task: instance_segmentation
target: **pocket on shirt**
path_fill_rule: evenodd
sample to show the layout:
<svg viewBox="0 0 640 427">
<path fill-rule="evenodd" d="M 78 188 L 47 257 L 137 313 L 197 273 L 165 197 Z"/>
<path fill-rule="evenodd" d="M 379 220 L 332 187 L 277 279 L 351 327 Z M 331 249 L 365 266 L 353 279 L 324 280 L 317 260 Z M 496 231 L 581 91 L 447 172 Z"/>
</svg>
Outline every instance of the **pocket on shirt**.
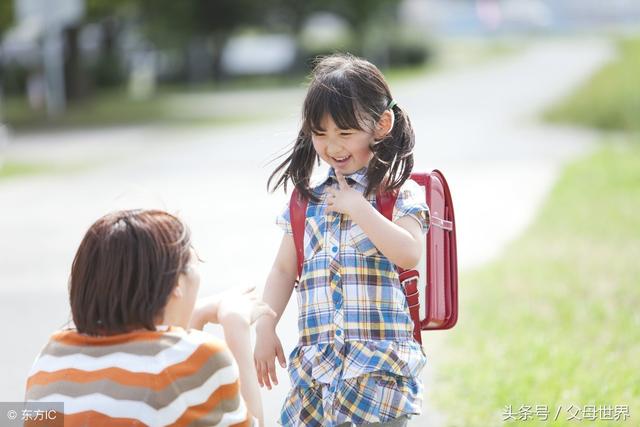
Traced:
<svg viewBox="0 0 640 427">
<path fill-rule="evenodd" d="M 359 225 L 353 223 L 349 230 L 349 241 L 352 247 L 358 252 L 365 256 L 376 256 L 381 254 L 373 243 Z"/>
</svg>

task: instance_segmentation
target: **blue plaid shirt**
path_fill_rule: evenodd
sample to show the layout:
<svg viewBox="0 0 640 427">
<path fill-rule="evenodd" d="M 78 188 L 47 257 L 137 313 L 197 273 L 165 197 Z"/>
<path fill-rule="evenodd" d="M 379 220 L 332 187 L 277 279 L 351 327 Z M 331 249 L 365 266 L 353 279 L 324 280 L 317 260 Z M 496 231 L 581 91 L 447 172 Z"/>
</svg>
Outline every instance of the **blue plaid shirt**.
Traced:
<svg viewBox="0 0 640 427">
<path fill-rule="evenodd" d="M 320 199 L 319 203 L 309 202 L 306 214 L 303 269 L 297 289 L 299 341 L 289 357 L 289 371 L 292 387 L 282 408 L 280 423 L 286 426 L 326 426 L 344 423 L 386 422 L 404 415 L 421 413 L 422 388 L 418 375 L 427 361 L 419 344 L 413 340 L 413 325 L 396 268 L 375 246 L 359 226 L 346 215 L 326 211 L 326 187 L 337 187 L 334 170 L 330 169 L 326 178 L 312 190 Z M 415 219 L 426 233 L 429 222 L 429 213 L 421 187 L 409 179 L 400 190 L 393 213 L 393 221 L 408 215 Z M 366 167 L 346 177 L 352 187 L 363 193 L 367 187 Z M 276 221 L 288 233 L 292 234 L 288 206 Z M 375 206 L 375 194 L 367 200 Z"/>
</svg>

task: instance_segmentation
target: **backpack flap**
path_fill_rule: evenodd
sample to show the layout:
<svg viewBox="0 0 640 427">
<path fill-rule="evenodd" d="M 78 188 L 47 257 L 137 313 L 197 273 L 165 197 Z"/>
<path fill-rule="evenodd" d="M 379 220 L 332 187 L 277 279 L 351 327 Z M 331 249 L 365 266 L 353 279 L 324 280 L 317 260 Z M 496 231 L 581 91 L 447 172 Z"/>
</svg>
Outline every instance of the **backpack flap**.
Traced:
<svg viewBox="0 0 640 427">
<path fill-rule="evenodd" d="M 441 171 L 435 170 L 430 174 L 412 174 L 412 179 L 425 187 L 426 202 L 430 209 L 430 229 L 426 237 L 426 242 L 425 311 L 421 321 L 422 330 L 448 329 L 454 326 L 457 321 L 458 304 L 457 291 L 457 257 L 454 210 L 448 185 Z"/>
</svg>

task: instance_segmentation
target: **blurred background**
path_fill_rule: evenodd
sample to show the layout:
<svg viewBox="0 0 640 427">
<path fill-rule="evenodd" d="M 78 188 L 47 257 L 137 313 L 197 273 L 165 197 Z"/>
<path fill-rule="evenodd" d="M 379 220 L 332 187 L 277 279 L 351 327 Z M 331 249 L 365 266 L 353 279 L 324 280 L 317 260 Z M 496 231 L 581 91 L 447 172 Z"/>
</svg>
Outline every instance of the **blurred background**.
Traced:
<svg viewBox="0 0 640 427">
<path fill-rule="evenodd" d="M 637 425 L 640 414 L 640 150 L 640 2 L 633 0 L 261 0 L 3 0 L 0 4 L 0 319 L 7 332 L 0 358 L 0 400 L 21 401 L 30 365 L 49 335 L 70 320 L 66 286 L 73 255 L 87 227 L 105 212 L 122 208 L 154 207 L 178 213 L 191 225 L 197 250 L 204 260 L 202 295 L 233 287 L 264 284 L 282 234 L 273 222 L 288 198 L 285 193 L 268 194 L 265 181 L 297 133 L 307 77 L 317 56 L 344 51 L 369 59 L 383 71 L 400 106 L 407 111 L 416 131 L 416 170 L 442 169 L 450 182 L 457 211 L 461 300 L 459 324 L 452 331 L 424 333 L 425 351 L 430 361 L 425 371 L 425 414 L 410 421 L 415 426 L 567 425 L 579 419 L 603 425 Z M 273 426 L 289 382 L 281 369 L 279 386 L 263 395 L 268 423 Z M 291 301 L 278 327 L 287 353 L 296 343 L 296 304 Z"/>
</svg>

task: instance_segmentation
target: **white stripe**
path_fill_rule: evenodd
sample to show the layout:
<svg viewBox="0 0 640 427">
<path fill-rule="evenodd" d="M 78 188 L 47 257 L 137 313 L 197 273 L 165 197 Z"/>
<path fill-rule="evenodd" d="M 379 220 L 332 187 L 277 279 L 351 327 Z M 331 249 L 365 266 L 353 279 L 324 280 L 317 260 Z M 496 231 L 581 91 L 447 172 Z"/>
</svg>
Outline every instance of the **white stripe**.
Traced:
<svg viewBox="0 0 640 427">
<path fill-rule="evenodd" d="M 246 419 L 248 414 L 245 404 L 243 399 L 240 399 L 240 405 L 235 411 L 231 412 L 225 413 L 218 424 L 216 426 L 224 427 L 229 426 L 240 423 Z"/>
<path fill-rule="evenodd" d="M 42 355 L 34 364 L 29 373 L 29 377 L 40 371 L 49 372 L 72 368 L 87 371 L 94 371 L 107 368 L 116 367 L 122 368 L 134 373 L 149 373 L 156 374 L 170 366 L 182 362 L 192 355 L 195 350 L 206 341 L 201 339 L 196 339 L 189 335 L 183 335 L 181 340 L 170 347 L 152 356 L 139 355 L 123 352 L 117 352 L 98 357 L 94 357 L 79 353 L 63 356 Z"/>
<path fill-rule="evenodd" d="M 165 425 L 175 422 L 189 407 L 202 404 L 207 401 L 220 386 L 233 383 L 238 380 L 238 370 L 236 364 L 222 368 L 213 375 L 201 386 L 183 393 L 172 402 L 160 410 L 156 410 L 144 402 L 128 400 L 117 400 L 99 393 L 95 393 L 74 398 L 58 393 L 48 395 L 36 400 L 28 400 L 32 402 L 64 402 L 64 413 L 73 414 L 88 411 L 95 411 L 113 418 L 130 418 L 139 420 L 147 425 Z M 229 413 L 230 420 L 236 422 L 241 421 L 239 410 Z M 241 399 L 241 408 L 245 407 Z"/>
</svg>

